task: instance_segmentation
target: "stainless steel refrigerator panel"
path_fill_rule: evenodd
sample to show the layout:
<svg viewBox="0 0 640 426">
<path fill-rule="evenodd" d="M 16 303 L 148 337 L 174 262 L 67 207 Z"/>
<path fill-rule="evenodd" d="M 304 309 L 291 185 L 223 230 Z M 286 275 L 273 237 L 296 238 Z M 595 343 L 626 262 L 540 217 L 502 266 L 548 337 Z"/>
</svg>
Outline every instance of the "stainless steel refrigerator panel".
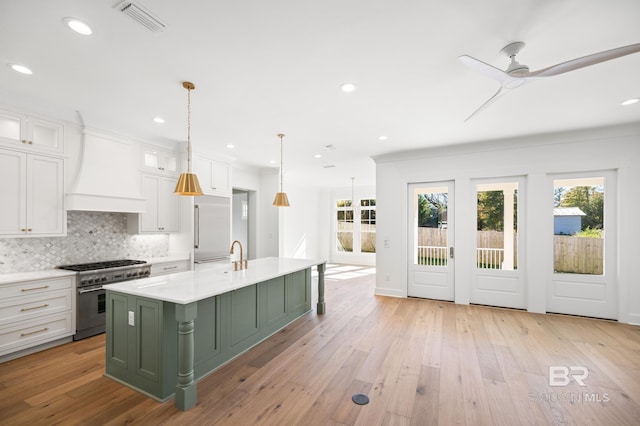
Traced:
<svg viewBox="0 0 640 426">
<path fill-rule="evenodd" d="M 229 198 L 213 196 L 201 196 L 195 198 L 194 219 L 195 223 L 194 236 L 194 259 L 196 263 L 199 263 L 229 258 L 231 227 L 231 210 Z"/>
</svg>

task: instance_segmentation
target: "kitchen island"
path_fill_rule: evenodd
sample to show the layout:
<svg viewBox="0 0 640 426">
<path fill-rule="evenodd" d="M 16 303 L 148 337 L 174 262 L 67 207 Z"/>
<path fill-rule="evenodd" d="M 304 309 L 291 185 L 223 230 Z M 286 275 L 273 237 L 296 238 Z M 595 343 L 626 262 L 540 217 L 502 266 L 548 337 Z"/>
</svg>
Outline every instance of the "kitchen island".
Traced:
<svg viewBox="0 0 640 426">
<path fill-rule="evenodd" d="M 248 269 L 234 271 L 230 264 L 201 264 L 191 271 L 116 283 L 106 287 L 107 324 L 106 376 L 164 402 L 175 394 L 175 405 L 182 410 L 187 410 L 198 402 L 196 381 L 283 328 L 311 309 L 311 267 L 318 266 L 318 314 L 324 313 L 324 274 L 325 262 L 305 259 L 263 258 L 248 262 Z"/>
</svg>

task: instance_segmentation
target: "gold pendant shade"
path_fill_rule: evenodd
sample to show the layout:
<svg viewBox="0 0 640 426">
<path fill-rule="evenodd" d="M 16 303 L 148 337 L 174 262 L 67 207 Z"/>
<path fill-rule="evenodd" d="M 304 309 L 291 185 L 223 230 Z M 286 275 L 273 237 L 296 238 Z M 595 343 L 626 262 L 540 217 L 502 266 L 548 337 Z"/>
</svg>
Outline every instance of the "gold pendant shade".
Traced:
<svg viewBox="0 0 640 426">
<path fill-rule="evenodd" d="M 283 190 L 283 142 L 284 134 L 278 134 L 279 139 L 280 137 L 281 152 L 280 175 L 280 192 L 277 193 L 274 200 L 273 205 L 277 207 L 286 207 L 290 206 L 287 195 Z"/>
<path fill-rule="evenodd" d="M 187 172 L 181 174 L 178 180 L 174 193 L 178 195 L 191 196 L 199 196 L 203 194 L 196 174 L 191 172 L 191 158 L 192 156 L 191 151 L 190 128 L 190 92 L 195 89 L 195 85 L 190 82 L 183 82 L 182 85 L 188 91 L 187 122 L 188 127 L 187 144 Z"/>
<path fill-rule="evenodd" d="M 198 196 L 203 194 L 196 174 L 189 172 L 185 172 L 180 175 L 179 179 L 174 192 L 179 195 L 194 196 Z"/>
<path fill-rule="evenodd" d="M 275 197 L 273 204 L 274 206 L 281 207 L 286 207 L 290 206 L 289 203 L 288 198 L 286 193 L 282 192 L 278 192 Z"/>
</svg>

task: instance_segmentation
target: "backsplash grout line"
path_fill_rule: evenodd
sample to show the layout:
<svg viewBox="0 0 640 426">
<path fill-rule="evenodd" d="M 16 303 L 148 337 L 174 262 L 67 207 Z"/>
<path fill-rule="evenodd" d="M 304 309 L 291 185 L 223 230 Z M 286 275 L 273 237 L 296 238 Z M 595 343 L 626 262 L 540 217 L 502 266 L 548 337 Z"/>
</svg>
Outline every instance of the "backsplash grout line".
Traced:
<svg viewBox="0 0 640 426">
<path fill-rule="evenodd" d="M 167 256 L 169 241 L 168 234 L 133 235 L 127 234 L 127 214 L 83 211 L 69 211 L 67 217 L 67 237 L 22 238 L 0 239 L 0 273 L 23 272 L 50 269 L 60 265 L 120 259 L 144 259 Z"/>
</svg>

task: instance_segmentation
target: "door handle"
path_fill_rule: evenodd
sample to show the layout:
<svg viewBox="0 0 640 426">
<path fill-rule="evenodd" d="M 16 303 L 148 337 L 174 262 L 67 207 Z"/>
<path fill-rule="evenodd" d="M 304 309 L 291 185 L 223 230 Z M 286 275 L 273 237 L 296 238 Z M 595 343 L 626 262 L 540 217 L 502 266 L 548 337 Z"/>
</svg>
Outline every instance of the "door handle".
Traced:
<svg viewBox="0 0 640 426">
<path fill-rule="evenodd" d="M 449 250 L 449 255 L 452 260 L 454 257 L 454 247 L 450 247 Z"/>
<path fill-rule="evenodd" d="M 102 286 L 100 287 L 88 289 L 79 289 L 78 294 L 80 294 L 80 295 L 93 292 L 103 290 L 103 288 Z"/>
<path fill-rule="evenodd" d="M 194 208 L 194 220 L 195 224 L 194 241 L 194 248 L 199 248 L 199 239 L 200 241 L 199 233 L 200 229 L 199 222 L 199 205 L 195 205 Z"/>
</svg>

